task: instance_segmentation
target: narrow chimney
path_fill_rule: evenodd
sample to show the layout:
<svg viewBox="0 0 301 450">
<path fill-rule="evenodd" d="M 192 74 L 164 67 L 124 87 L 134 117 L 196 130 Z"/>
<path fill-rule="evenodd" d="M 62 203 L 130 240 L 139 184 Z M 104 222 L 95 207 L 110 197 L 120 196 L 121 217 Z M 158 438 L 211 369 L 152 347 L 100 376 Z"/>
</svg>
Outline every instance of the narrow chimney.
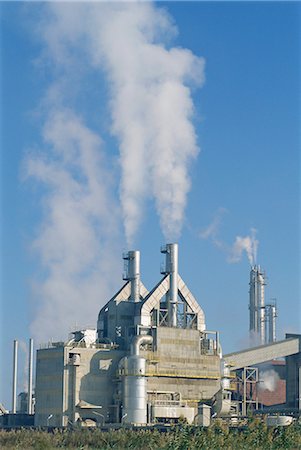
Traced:
<svg viewBox="0 0 301 450">
<path fill-rule="evenodd" d="M 12 413 L 14 414 L 16 413 L 17 393 L 17 375 L 18 355 L 18 341 L 14 339 L 13 354 L 13 371 L 12 390 Z"/>
<path fill-rule="evenodd" d="M 123 278 L 131 282 L 131 292 L 130 301 L 135 302 L 140 302 L 140 251 L 130 251 L 123 254 L 123 258 L 126 263 L 125 274 Z"/>
<path fill-rule="evenodd" d="M 32 390 L 33 382 L 33 340 L 31 337 L 29 340 L 29 355 L 28 374 L 28 414 L 32 414 L 33 413 L 32 408 L 32 394 L 33 388 Z"/>
<path fill-rule="evenodd" d="M 265 323 L 266 319 L 265 314 L 266 311 L 265 306 L 265 285 L 266 285 L 264 272 L 260 268 L 260 266 L 252 266 L 250 274 L 250 292 L 249 290 L 250 297 L 249 301 L 250 319 L 250 325 L 249 329 L 251 334 L 253 333 L 259 337 L 261 345 L 265 343 Z"/>
<path fill-rule="evenodd" d="M 266 305 L 266 342 L 268 343 L 272 343 L 276 341 L 276 324 L 277 310 L 276 303 L 272 303 L 274 304 L 270 304 Z"/>
<path fill-rule="evenodd" d="M 171 244 L 167 244 L 161 248 L 161 253 L 166 254 L 166 262 L 165 269 L 164 273 L 169 273 L 169 277 L 170 283 L 169 291 L 167 296 L 168 320 L 169 326 L 176 327 L 177 325 L 177 315 L 178 293 L 178 244 L 175 243 Z"/>
</svg>

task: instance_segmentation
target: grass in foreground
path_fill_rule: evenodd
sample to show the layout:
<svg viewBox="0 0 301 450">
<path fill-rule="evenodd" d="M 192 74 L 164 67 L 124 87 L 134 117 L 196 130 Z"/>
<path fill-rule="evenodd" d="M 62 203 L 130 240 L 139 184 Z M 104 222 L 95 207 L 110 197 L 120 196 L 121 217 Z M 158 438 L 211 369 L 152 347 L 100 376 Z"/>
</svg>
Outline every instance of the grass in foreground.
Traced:
<svg viewBox="0 0 301 450">
<path fill-rule="evenodd" d="M 270 450 L 275 449 L 301 449 L 301 425 L 296 423 L 286 427 L 268 428 L 257 419 L 253 419 L 246 429 L 230 429 L 227 425 L 217 422 L 207 429 L 193 427 L 186 425 L 175 427 L 163 434 L 157 430 L 142 430 L 136 431 L 123 429 L 106 432 L 97 429 L 83 430 L 54 430 L 53 434 L 45 431 L 27 429 L 7 431 L 0 431 L 0 449 L 20 449 L 24 450 L 39 449 L 43 450 L 60 448 L 75 449 L 110 449 L 123 450 L 127 449 L 148 450 L 214 450 L 227 449 L 231 450 L 250 449 Z"/>
</svg>

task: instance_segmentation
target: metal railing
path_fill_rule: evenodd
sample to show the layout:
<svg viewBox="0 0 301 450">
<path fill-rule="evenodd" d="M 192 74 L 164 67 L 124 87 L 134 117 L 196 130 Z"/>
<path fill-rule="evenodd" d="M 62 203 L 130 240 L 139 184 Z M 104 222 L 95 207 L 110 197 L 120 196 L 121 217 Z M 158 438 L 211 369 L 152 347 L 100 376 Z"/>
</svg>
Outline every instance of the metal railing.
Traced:
<svg viewBox="0 0 301 450">
<path fill-rule="evenodd" d="M 65 341 L 53 342 L 49 341 L 49 342 L 41 344 L 40 345 L 40 349 L 58 348 L 63 347 L 79 348 L 100 349 L 107 350 L 116 349 L 120 346 L 119 345 L 111 343 L 97 343 L 87 344 L 87 343 L 83 341 L 77 342 L 68 341 L 64 342 Z"/>
</svg>

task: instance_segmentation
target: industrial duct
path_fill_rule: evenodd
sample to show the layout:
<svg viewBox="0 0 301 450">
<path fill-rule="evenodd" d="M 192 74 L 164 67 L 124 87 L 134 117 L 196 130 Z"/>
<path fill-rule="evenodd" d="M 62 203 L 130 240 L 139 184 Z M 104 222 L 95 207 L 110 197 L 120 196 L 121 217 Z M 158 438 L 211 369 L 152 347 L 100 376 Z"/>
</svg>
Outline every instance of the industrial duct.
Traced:
<svg viewBox="0 0 301 450">
<path fill-rule="evenodd" d="M 167 244 L 161 248 L 161 253 L 164 253 L 166 256 L 165 269 L 162 273 L 169 274 L 169 280 L 170 284 L 169 291 L 167 295 L 168 319 L 169 326 L 173 327 L 177 327 L 177 314 L 178 292 L 178 244 L 172 243 L 174 244 Z"/>
<path fill-rule="evenodd" d="M 153 337 L 149 335 L 138 335 L 140 336 L 135 336 L 132 342 L 131 347 L 131 355 L 134 356 L 139 356 L 140 350 L 140 346 L 143 344 L 151 344 L 153 341 Z"/>
<path fill-rule="evenodd" d="M 124 278 L 124 280 L 129 280 L 131 283 L 131 291 L 130 300 L 133 302 L 140 302 L 140 251 L 129 251 L 123 254 L 123 258 L 126 263 Z"/>
<path fill-rule="evenodd" d="M 143 344 L 151 344 L 153 340 L 152 336 L 148 335 L 140 335 L 134 337 L 131 348 L 131 356 L 124 358 L 123 363 L 123 403 L 122 422 L 130 424 L 143 425 L 147 423 L 147 390 L 146 369 L 146 360 L 139 355 L 140 351 L 140 346 Z"/>
</svg>

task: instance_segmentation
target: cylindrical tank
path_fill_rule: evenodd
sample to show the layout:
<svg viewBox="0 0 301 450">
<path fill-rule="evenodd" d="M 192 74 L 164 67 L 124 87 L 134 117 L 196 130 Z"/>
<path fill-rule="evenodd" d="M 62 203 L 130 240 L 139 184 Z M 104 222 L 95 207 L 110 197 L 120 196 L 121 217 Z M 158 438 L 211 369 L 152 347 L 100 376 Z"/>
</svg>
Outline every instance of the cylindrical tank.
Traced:
<svg viewBox="0 0 301 450">
<path fill-rule="evenodd" d="M 146 385 L 147 381 L 145 376 L 146 360 L 139 356 L 134 355 L 127 358 L 124 366 L 123 389 L 123 405 L 122 422 L 132 424 L 147 424 L 147 392 Z"/>
</svg>

